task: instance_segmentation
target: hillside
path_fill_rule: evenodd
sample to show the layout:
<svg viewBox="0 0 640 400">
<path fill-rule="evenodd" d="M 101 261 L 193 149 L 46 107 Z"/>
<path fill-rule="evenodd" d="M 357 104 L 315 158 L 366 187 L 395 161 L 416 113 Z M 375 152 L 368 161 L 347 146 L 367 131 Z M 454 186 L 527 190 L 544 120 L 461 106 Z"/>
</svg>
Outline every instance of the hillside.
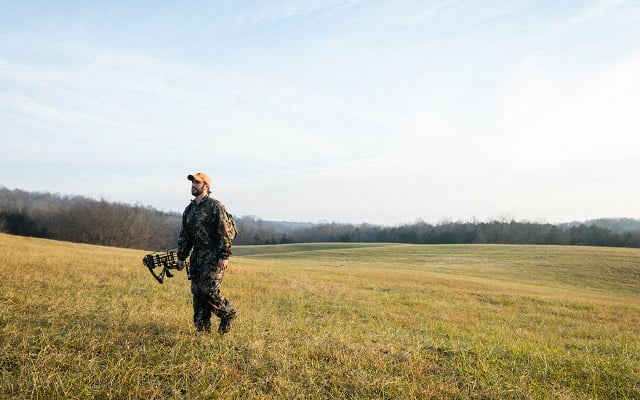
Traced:
<svg viewBox="0 0 640 400">
<path fill-rule="evenodd" d="M 144 251 L 0 235 L 0 398 L 292 399 L 384 398 L 389 399 L 545 399 L 640 398 L 640 359 L 640 250 L 587 247 L 478 245 L 325 244 L 238 247 L 223 285 L 224 293 L 234 302 L 240 314 L 233 331 L 225 336 L 196 334 L 191 326 L 190 286 L 183 272 L 159 285 L 141 264 Z"/>
<path fill-rule="evenodd" d="M 578 221 L 566 224 L 562 224 L 563 226 L 572 227 L 583 225 L 594 226 L 609 230 L 616 233 L 639 232 L 640 230 L 640 219 L 626 218 L 601 218 L 599 219 L 595 219 L 587 220 L 582 222 Z"/>
</svg>

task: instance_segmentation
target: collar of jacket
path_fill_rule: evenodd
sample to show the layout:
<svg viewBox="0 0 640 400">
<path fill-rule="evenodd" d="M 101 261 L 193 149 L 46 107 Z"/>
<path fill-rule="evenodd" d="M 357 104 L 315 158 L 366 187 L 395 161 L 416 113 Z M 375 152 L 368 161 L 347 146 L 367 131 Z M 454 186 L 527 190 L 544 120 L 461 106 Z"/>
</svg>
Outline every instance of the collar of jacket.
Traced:
<svg viewBox="0 0 640 400">
<path fill-rule="evenodd" d="M 197 206 L 197 205 L 201 204 L 207 200 L 209 198 L 209 194 L 207 194 L 199 201 L 198 201 L 194 198 L 192 201 L 193 204 Z"/>
</svg>

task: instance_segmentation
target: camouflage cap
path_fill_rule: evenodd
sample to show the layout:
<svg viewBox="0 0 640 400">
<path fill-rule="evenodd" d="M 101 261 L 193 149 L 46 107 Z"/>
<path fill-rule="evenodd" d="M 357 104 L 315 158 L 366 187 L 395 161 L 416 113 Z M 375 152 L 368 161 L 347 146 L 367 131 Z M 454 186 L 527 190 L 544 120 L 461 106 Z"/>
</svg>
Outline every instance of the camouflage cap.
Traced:
<svg viewBox="0 0 640 400">
<path fill-rule="evenodd" d="M 211 187 L 211 181 L 208 175 L 204 173 L 198 172 L 200 173 L 191 174 L 186 177 L 190 181 L 196 181 L 205 182 L 210 189 Z"/>
</svg>

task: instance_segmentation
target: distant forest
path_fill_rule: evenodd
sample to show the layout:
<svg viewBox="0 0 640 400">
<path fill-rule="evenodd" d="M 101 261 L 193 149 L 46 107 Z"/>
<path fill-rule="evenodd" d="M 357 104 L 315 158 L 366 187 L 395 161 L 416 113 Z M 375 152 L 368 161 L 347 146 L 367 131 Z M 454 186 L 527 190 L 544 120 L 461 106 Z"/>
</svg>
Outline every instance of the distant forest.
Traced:
<svg viewBox="0 0 640 400">
<path fill-rule="evenodd" d="M 517 244 L 579 245 L 640 248 L 640 220 L 630 218 L 602 219 L 562 224 L 523 222 L 506 219 L 484 222 L 444 222 L 433 225 L 422 221 L 390 227 L 369 224 L 311 223 L 264 221 L 253 216 L 234 216 L 238 226 L 239 233 L 234 243 L 238 245 L 254 245 L 317 242 L 383 242 L 425 244 L 469 244 L 474 243 Z M 162 212 L 148 206 L 116 203 L 79 196 L 68 196 L 57 194 L 12 190 L 0 187 L 0 232 L 12 234 L 99 245 L 150 250 L 175 249 L 180 228 L 181 214 Z"/>
</svg>

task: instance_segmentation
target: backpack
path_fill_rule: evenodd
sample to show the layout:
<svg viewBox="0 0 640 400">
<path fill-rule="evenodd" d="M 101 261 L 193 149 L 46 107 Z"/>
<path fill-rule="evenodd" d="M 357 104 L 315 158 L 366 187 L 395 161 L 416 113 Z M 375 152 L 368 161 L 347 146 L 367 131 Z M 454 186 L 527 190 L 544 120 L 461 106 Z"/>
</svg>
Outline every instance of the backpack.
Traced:
<svg viewBox="0 0 640 400">
<path fill-rule="evenodd" d="M 226 233 L 229 239 L 232 241 L 236 238 L 238 233 L 237 226 L 233 217 L 219 201 L 209 197 L 206 201 L 210 203 L 205 210 L 209 213 L 210 211 L 210 218 L 212 217 L 213 211 L 213 206 L 217 207 L 220 217 L 225 228 Z"/>
<path fill-rule="evenodd" d="M 236 237 L 238 232 L 236 224 L 232 214 L 228 213 L 223 207 L 223 211 L 224 216 L 221 215 L 222 218 L 224 218 L 225 229 L 226 229 L 228 237 L 233 241 Z"/>
</svg>

